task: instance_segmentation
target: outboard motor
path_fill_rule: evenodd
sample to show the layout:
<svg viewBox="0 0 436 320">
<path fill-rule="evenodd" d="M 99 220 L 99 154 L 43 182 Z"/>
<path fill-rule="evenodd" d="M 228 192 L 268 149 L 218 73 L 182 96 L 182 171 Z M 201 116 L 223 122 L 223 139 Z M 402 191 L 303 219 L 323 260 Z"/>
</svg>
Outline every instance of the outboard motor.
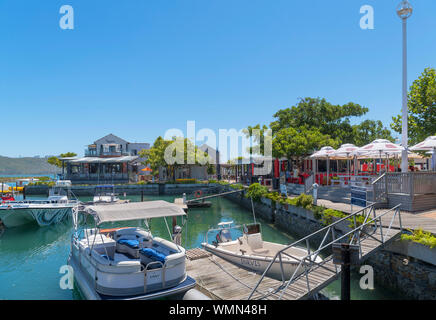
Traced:
<svg viewBox="0 0 436 320">
<path fill-rule="evenodd" d="M 180 226 L 176 225 L 174 228 L 174 231 L 172 235 L 172 240 L 175 244 L 180 246 L 181 245 L 181 241 L 182 229 Z"/>
<path fill-rule="evenodd" d="M 229 229 L 222 229 L 224 230 L 220 230 L 220 231 L 217 235 L 217 242 L 219 243 L 228 242 L 232 241 L 231 234 Z"/>
</svg>

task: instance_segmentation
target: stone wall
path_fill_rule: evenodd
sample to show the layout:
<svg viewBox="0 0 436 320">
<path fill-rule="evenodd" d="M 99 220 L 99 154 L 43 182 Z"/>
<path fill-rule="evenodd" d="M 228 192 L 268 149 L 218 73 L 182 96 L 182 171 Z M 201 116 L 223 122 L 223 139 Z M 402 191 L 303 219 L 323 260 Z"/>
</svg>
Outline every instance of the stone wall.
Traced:
<svg viewBox="0 0 436 320">
<path fill-rule="evenodd" d="M 374 276 L 377 283 L 400 292 L 411 299 L 428 300 L 436 300 L 436 266 L 401 254 L 391 252 L 388 250 L 380 250 L 364 263 L 372 266 L 374 270 Z"/>
</svg>

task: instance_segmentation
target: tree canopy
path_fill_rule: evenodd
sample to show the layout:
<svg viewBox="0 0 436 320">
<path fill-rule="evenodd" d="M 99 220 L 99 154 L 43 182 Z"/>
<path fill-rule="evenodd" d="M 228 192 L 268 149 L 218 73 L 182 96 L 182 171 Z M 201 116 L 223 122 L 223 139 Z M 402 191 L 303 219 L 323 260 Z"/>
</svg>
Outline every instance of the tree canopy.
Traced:
<svg viewBox="0 0 436 320">
<path fill-rule="evenodd" d="M 359 124 L 351 125 L 351 118 L 364 116 L 369 109 L 358 104 L 350 102 L 343 105 L 333 105 L 324 99 L 307 97 L 299 101 L 296 106 L 279 110 L 272 116 L 276 119 L 270 123 L 269 127 L 272 131 L 272 153 L 274 157 L 288 157 L 295 156 L 299 157 L 307 155 L 324 146 L 329 146 L 336 148 L 345 143 L 351 143 L 361 146 L 370 142 L 378 138 L 393 140 L 389 129 L 385 128 L 381 121 L 366 120 Z M 268 127 L 265 125 L 256 124 L 258 125 L 248 127 L 245 132 L 247 136 L 253 136 L 254 140 L 260 147 L 260 153 L 264 153 L 265 142 L 263 137 Z M 260 138 L 252 135 L 255 129 L 260 130 L 261 134 Z"/>
<path fill-rule="evenodd" d="M 58 156 L 49 157 L 47 160 L 48 163 L 57 167 L 61 168 L 62 166 L 62 161 L 58 158 L 62 158 L 73 157 L 77 156 L 77 154 L 73 152 L 69 152 L 61 154 Z"/>
<path fill-rule="evenodd" d="M 175 169 L 187 166 L 188 164 L 207 165 L 209 173 L 214 171 L 210 164 L 210 158 L 206 153 L 201 150 L 188 139 L 186 138 L 175 138 L 171 140 L 166 140 L 159 136 L 155 141 L 152 147 L 146 150 L 145 149 L 140 152 L 141 157 L 145 158 L 144 165 L 149 165 L 153 171 L 154 174 L 158 174 L 161 167 L 167 168 L 167 172 L 175 174 Z"/>
<path fill-rule="evenodd" d="M 420 142 L 429 136 L 436 134 L 436 70 L 433 68 L 426 68 L 420 76 L 413 83 L 408 94 L 408 127 L 409 145 L 413 145 Z M 402 119 L 401 114 L 392 118 L 393 122 L 390 127 L 400 134 L 402 130 Z"/>
</svg>

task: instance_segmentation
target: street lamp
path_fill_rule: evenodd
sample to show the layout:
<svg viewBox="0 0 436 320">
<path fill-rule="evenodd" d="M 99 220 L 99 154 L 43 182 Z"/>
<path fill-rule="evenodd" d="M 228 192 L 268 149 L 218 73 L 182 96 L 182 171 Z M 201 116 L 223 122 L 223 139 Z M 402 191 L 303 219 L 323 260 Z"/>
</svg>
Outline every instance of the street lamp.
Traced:
<svg viewBox="0 0 436 320">
<path fill-rule="evenodd" d="M 408 172 L 408 154 L 407 150 L 408 144 L 408 112 L 407 81 L 407 19 L 412 15 L 413 9 L 409 2 L 405 0 L 399 4 L 397 8 L 397 12 L 398 16 L 402 19 L 403 33 L 403 63 L 402 102 L 402 146 L 405 148 L 402 152 L 402 159 L 401 166 L 402 172 Z"/>
</svg>

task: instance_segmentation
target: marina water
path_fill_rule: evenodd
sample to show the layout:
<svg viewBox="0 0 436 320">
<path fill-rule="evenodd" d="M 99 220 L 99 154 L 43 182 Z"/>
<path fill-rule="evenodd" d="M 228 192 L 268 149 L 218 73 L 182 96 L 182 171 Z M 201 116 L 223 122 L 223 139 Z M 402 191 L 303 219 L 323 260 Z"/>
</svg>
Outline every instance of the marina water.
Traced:
<svg viewBox="0 0 436 320">
<path fill-rule="evenodd" d="M 59 283 L 63 274 L 59 273 L 61 266 L 66 265 L 70 249 L 70 241 L 73 231 L 71 218 L 59 224 L 41 228 L 35 224 L 31 224 L 16 228 L 6 229 L 0 237 L 0 299 L 81 299 L 80 293 L 76 290 L 61 289 Z M 208 229 L 223 221 L 233 221 L 237 224 L 252 223 L 253 219 L 252 212 L 224 198 L 211 198 L 212 204 L 211 208 L 193 209 L 189 211 L 187 226 L 183 229 L 182 245 L 187 249 L 200 247 Z M 354 273 L 351 280 L 351 299 L 363 299 L 379 300 L 388 299 L 404 299 L 398 294 L 380 286 L 375 282 L 375 290 L 362 290 L 359 286 L 360 274 Z M 292 235 L 282 232 L 261 219 L 256 220 L 261 223 L 264 240 L 278 243 L 287 244 L 297 240 Z M 163 219 L 156 219 L 151 221 L 150 226 L 153 235 L 169 239 L 167 228 Z M 330 299 L 340 299 L 340 280 L 336 280 L 321 292 Z M 107 225 L 108 227 L 131 226 L 145 227 L 141 220 Z M 147 196 L 143 201 L 162 199 L 170 202 L 174 201 L 175 196 Z M 140 201 L 140 196 L 127 196 L 132 201 Z M 91 201 L 92 197 L 80 197 L 81 201 Z"/>
</svg>

